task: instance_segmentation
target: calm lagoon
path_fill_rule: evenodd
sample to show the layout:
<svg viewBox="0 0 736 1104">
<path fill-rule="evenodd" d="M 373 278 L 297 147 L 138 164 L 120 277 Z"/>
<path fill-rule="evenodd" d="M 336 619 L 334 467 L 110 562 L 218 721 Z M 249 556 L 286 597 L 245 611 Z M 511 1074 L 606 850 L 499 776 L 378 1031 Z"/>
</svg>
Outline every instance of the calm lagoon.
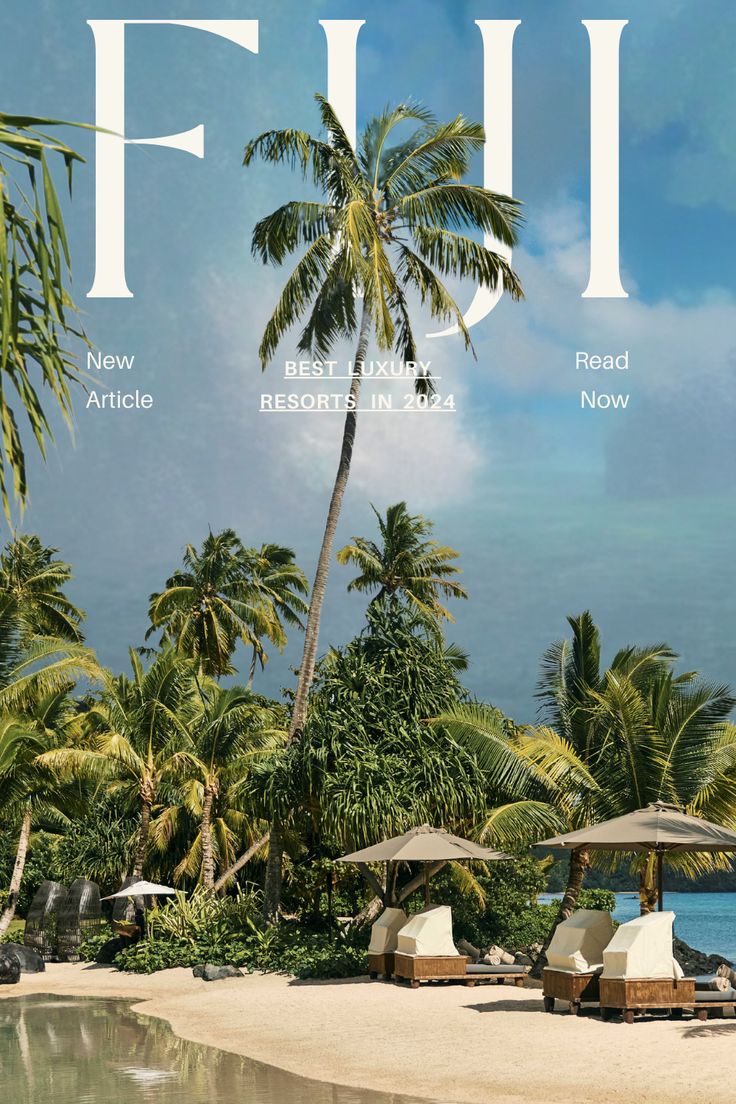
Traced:
<svg viewBox="0 0 736 1104">
<path fill-rule="evenodd" d="M 241 1057 L 180 1039 L 165 1022 L 134 1013 L 127 1002 L 30 996 L 0 1001 L 0 1081 L 5 1099 L 15 1104 L 231 1104 L 366 1104 L 420 1104 L 413 1098 L 353 1089 L 305 1079 Z"/>
</svg>

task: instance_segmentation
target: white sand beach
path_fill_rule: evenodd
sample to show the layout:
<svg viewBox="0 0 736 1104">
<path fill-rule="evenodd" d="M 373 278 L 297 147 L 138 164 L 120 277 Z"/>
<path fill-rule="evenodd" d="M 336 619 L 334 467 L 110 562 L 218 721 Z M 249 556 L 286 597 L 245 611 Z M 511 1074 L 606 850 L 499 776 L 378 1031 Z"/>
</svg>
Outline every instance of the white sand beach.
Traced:
<svg viewBox="0 0 736 1104">
<path fill-rule="evenodd" d="M 0 988 L 0 999 L 34 993 L 125 998 L 138 1003 L 137 1011 L 167 1020 L 178 1035 L 193 1041 L 213 1045 L 302 1075 L 331 1082 L 466 1104 L 559 1104 L 690 1104 L 695 1098 L 718 1104 L 734 1100 L 729 1072 L 736 1035 L 736 1019 L 641 1021 L 632 1026 L 602 1022 L 597 1016 L 542 1013 L 540 990 L 493 986 L 433 986 L 415 990 L 365 979 L 325 982 L 301 982 L 282 976 L 256 974 L 212 983 L 193 978 L 190 970 L 175 969 L 148 976 L 124 974 L 110 968 L 83 964 L 50 964 L 43 975 L 23 975 L 18 985 Z"/>
</svg>

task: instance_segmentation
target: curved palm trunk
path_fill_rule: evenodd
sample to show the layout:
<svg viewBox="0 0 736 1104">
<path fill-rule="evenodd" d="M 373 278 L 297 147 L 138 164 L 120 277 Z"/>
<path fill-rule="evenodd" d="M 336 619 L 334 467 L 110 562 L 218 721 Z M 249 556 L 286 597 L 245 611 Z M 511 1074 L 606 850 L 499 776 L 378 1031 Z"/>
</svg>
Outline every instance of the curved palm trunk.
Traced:
<svg viewBox="0 0 736 1104">
<path fill-rule="evenodd" d="M 549 931 L 537 960 L 531 972 L 532 977 L 539 978 L 546 963 L 546 953 L 556 930 L 559 924 L 570 917 L 575 910 L 586 871 L 590 863 L 589 850 L 582 848 L 578 848 L 573 850 L 570 856 L 569 870 L 567 886 L 554 921 Z"/>
<path fill-rule="evenodd" d="M 323 539 L 310 598 L 310 605 L 305 631 L 303 651 L 289 733 L 290 743 L 299 739 L 305 723 L 309 694 L 314 675 L 317 653 L 319 629 L 322 609 L 331 560 L 333 543 L 349 474 L 357 424 L 357 408 L 362 380 L 362 375 L 371 323 L 369 308 L 364 302 L 358 345 L 353 364 L 353 375 L 349 395 L 355 408 L 346 413 L 339 463 L 328 510 Z"/>
<path fill-rule="evenodd" d="M 213 887 L 214 891 L 218 892 L 224 887 L 228 880 L 236 874 L 253 856 L 259 850 L 269 841 L 269 833 L 267 832 L 254 843 L 218 878 Z"/>
<path fill-rule="evenodd" d="M 214 889 L 214 854 L 211 823 L 213 802 L 215 794 L 214 787 L 210 784 L 206 784 L 204 790 L 200 829 L 202 852 L 202 877 L 203 885 L 208 889 Z"/>
<path fill-rule="evenodd" d="M 140 879 L 142 877 L 148 844 L 153 798 L 153 792 L 150 786 L 141 788 L 141 803 L 140 824 L 132 874 L 134 878 Z"/>
<path fill-rule="evenodd" d="M 21 825 L 14 866 L 11 878 L 8 896 L 5 909 L 0 917 L 0 936 L 6 932 L 15 915 L 27 855 L 32 822 L 31 810 L 27 809 L 24 814 Z"/>
<path fill-rule="evenodd" d="M 320 622 L 335 537 L 345 490 L 348 481 L 357 425 L 357 409 L 371 324 L 370 311 L 364 299 L 358 344 L 353 364 L 353 375 L 349 393 L 352 408 L 346 414 L 339 463 L 328 510 L 324 533 L 311 594 L 309 611 L 306 624 L 303 649 L 289 731 L 289 744 L 299 741 L 306 720 L 308 701 L 316 663 Z M 271 829 L 264 901 L 264 918 L 270 921 L 276 920 L 281 894 L 281 859 L 283 843 L 283 834 L 279 825 L 273 824 Z"/>
</svg>

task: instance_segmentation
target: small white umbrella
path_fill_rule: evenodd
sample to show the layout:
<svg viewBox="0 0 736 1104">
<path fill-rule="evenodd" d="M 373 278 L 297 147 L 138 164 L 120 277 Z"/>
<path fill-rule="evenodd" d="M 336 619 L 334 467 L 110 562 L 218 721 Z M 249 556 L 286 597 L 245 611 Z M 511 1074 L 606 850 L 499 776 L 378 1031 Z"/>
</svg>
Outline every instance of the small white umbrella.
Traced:
<svg viewBox="0 0 736 1104">
<path fill-rule="evenodd" d="M 177 891 L 173 888 L 143 880 L 139 880 L 102 899 L 106 900 L 131 897 L 142 897 L 165 896 L 175 895 Z"/>
<path fill-rule="evenodd" d="M 178 891 L 171 887 L 143 880 L 139 880 L 101 899 L 106 900 L 125 898 L 143 898 L 145 926 L 147 932 L 147 919 L 145 915 L 147 910 L 146 898 L 175 895 Z"/>
</svg>

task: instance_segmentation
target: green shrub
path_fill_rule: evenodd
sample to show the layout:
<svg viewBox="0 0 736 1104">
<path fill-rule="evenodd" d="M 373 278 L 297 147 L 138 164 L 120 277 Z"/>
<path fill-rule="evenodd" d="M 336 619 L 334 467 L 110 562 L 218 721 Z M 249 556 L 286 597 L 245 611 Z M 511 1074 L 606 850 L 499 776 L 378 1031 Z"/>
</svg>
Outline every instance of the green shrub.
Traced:
<svg viewBox="0 0 736 1104">
<path fill-rule="evenodd" d="M 105 929 L 98 934 L 83 940 L 80 946 L 80 957 L 82 961 L 91 962 L 96 961 L 97 955 L 101 947 L 116 934 L 111 927 L 106 926 Z"/>
<path fill-rule="evenodd" d="M 595 909 L 613 912 L 616 907 L 616 894 L 611 890 L 600 888 L 584 889 L 581 890 L 578 901 L 578 908 Z"/>
<path fill-rule="evenodd" d="M 188 897 L 179 892 L 163 906 L 150 912 L 148 916 L 148 934 L 152 940 L 164 940 L 181 941 L 193 945 L 202 940 L 209 942 L 221 942 L 233 935 L 248 929 L 252 921 L 259 915 L 260 891 L 253 888 L 238 889 L 236 895 L 219 897 L 200 885 Z"/>
<path fill-rule="evenodd" d="M 366 947 L 368 932 L 351 932 L 347 935 L 334 931 L 316 932 L 293 923 L 284 923 L 275 928 L 254 932 L 250 940 L 256 951 L 253 966 L 261 970 L 291 974 L 300 978 L 341 978 L 359 976 L 367 971 Z"/>
<path fill-rule="evenodd" d="M 115 957 L 115 966 L 127 972 L 150 973 L 175 967 L 192 967 L 201 963 L 228 964 L 250 971 L 259 970 L 292 974 L 300 978 L 336 978 L 357 976 L 366 972 L 367 967 L 365 947 L 366 933 L 347 937 L 335 932 L 315 932 L 298 925 L 285 922 L 277 927 L 261 930 L 251 922 L 248 933 L 199 935 L 185 939 L 159 932 L 121 952 Z"/>
<path fill-rule="evenodd" d="M 48 833 L 41 831 L 32 836 L 18 900 L 17 913 L 18 917 L 25 917 L 32 898 L 44 879 L 61 880 L 57 866 L 58 839 Z M 0 828 L 0 909 L 4 906 L 15 858 L 17 834 L 14 826 L 11 831 L 4 823 Z"/>
<path fill-rule="evenodd" d="M 453 927 L 455 939 L 464 938 L 480 948 L 498 944 L 515 951 L 543 941 L 554 918 L 556 906 L 536 904 L 537 895 L 544 889 L 545 873 L 540 864 L 530 856 L 511 862 L 491 863 L 486 871 L 480 868 L 472 870 L 486 897 L 485 907 L 463 886 L 457 884 L 452 869 L 448 869 L 432 880 L 432 899 L 451 905 L 453 913 Z"/>
</svg>

